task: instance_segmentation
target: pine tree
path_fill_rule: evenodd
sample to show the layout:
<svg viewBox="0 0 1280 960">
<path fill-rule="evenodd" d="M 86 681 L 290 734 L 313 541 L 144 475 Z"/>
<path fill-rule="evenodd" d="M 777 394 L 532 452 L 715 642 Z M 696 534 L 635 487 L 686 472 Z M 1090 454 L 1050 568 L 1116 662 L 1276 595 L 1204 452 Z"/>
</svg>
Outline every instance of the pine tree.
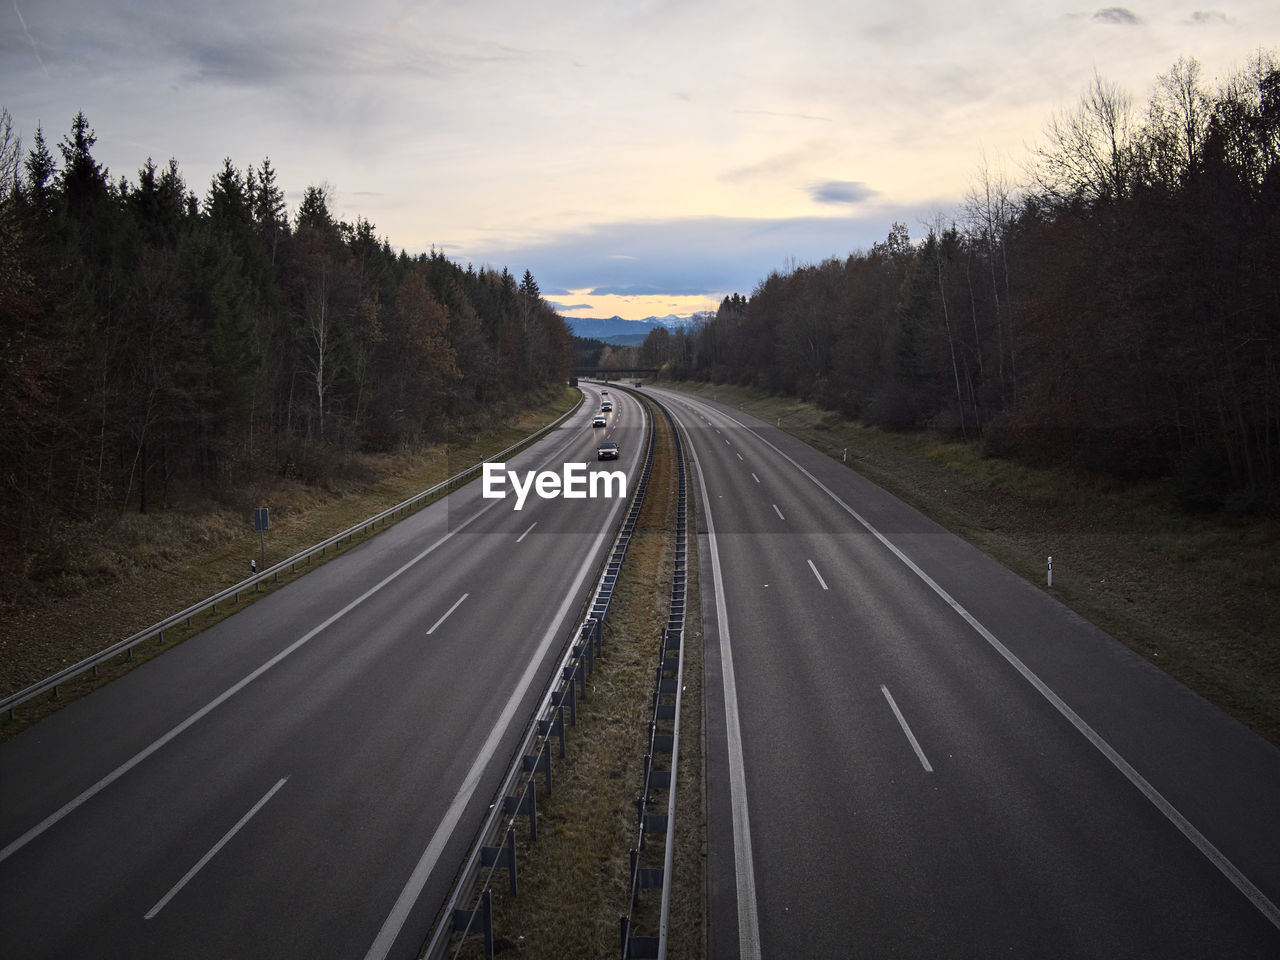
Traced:
<svg viewBox="0 0 1280 960">
<path fill-rule="evenodd" d="M 542 301 L 538 285 L 530 271 L 527 268 L 519 286 L 519 293 L 522 317 L 527 325 L 536 316 L 539 309 L 542 305 Z"/>
<path fill-rule="evenodd" d="M 44 220 L 51 216 L 53 207 L 53 186 L 57 172 L 56 163 L 48 147 L 41 128 L 37 127 L 34 137 L 34 145 L 25 162 L 26 182 L 25 191 L 29 207 L 38 219 Z"/>
<path fill-rule="evenodd" d="M 58 145 L 64 160 L 60 185 L 64 200 L 72 217 L 82 223 L 88 220 L 96 213 L 96 208 L 109 197 L 108 172 L 91 156 L 91 151 L 96 142 L 96 136 L 82 111 L 74 118 L 70 134 Z"/>
</svg>

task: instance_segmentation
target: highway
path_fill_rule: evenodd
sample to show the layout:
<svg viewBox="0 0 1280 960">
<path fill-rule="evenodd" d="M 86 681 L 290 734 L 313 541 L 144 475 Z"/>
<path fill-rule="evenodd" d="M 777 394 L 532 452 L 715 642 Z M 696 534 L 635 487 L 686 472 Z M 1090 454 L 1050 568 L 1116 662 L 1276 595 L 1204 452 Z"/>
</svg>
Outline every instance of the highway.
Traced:
<svg viewBox="0 0 1280 960">
<path fill-rule="evenodd" d="M 416 956 L 595 580 L 626 499 L 545 499 L 532 492 L 517 512 L 514 497 L 485 499 L 476 481 L 0 745 L 0 953 L 13 958 L 209 957 L 404 958 Z M 600 388 L 584 384 L 587 401 L 567 423 L 509 462 L 512 471 L 552 470 L 580 461 L 589 470 L 624 470 L 633 485 L 644 436 L 644 414 L 636 400 L 617 395 L 607 429 L 591 429 Z M 594 444 L 605 437 L 622 444 L 622 460 L 597 465 Z"/>
<path fill-rule="evenodd" d="M 714 960 L 790 957 L 1280 958 L 1280 752 L 1062 605 L 840 464 L 772 427 L 722 405 L 646 386 L 670 405 L 689 436 L 701 487 L 697 497 L 706 666 L 709 955 Z"/>
</svg>

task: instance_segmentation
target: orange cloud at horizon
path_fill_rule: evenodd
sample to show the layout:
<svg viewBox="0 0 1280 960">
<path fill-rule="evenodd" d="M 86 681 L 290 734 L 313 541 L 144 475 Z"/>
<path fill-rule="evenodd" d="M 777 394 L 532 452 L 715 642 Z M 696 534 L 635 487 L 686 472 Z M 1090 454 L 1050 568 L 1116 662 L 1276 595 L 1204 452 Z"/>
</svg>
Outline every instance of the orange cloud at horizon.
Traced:
<svg viewBox="0 0 1280 960">
<path fill-rule="evenodd" d="M 727 292 L 718 296 L 706 295 L 691 296 L 591 294 L 589 289 L 571 290 L 565 295 L 551 298 L 561 316 L 581 318 L 589 317 L 606 318 L 617 316 L 627 320 L 639 320 L 670 315 L 686 316 L 705 311 L 714 312 Z"/>
</svg>

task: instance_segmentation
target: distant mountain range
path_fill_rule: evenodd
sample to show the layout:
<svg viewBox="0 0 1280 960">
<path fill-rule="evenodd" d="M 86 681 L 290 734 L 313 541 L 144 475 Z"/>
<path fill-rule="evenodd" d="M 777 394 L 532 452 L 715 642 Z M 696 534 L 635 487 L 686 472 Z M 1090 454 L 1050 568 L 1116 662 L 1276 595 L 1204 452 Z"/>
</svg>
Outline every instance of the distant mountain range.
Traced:
<svg viewBox="0 0 1280 960">
<path fill-rule="evenodd" d="M 606 318 L 588 318 L 564 317 L 565 321 L 575 336 L 596 339 L 620 345 L 633 345 L 642 342 L 652 330 L 661 327 L 676 329 L 686 326 L 694 318 L 668 315 L 663 317 L 651 317 L 640 320 L 627 320 L 617 316 Z"/>
</svg>

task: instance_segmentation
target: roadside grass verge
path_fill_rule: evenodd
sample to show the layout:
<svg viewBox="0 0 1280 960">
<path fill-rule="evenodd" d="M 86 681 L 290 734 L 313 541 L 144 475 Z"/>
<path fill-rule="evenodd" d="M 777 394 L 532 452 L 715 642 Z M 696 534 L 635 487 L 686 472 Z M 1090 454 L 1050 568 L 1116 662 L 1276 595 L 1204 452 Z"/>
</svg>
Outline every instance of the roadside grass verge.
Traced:
<svg viewBox="0 0 1280 960">
<path fill-rule="evenodd" d="M 610 608 L 601 657 L 587 682 L 587 697 L 578 702 L 577 725 L 566 730 L 566 758 L 553 760 L 553 792 L 538 799 L 538 841 L 530 842 L 527 829 L 517 830 L 518 896 L 512 897 L 501 875 L 493 889 L 495 952 L 501 955 L 540 958 L 615 957 L 621 948 L 619 920 L 629 904 L 629 852 L 639 838 L 635 801 L 640 793 L 661 632 L 666 623 L 672 582 L 675 475 L 672 443 L 666 418 L 651 410 L 657 424 L 654 464 L 646 496 Z M 702 722 L 701 628 L 695 613 L 686 624 L 674 872 L 668 955 L 689 958 L 704 955 L 704 829 L 701 738 Z M 634 934 L 656 935 L 659 891 L 641 891 Z M 470 937 L 460 950 L 462 958 L 484 957 L 482 938 Z M 696 581 L 691 575 L 686 610 L 699 611 Z M 663 840 L 650 837 L 646 861 L 658 859 Z M 689 556 L 688 569 L 696 572 L 696 557 Z"/>
<path fill-rule="evenodd" d="M 847 457 L 848 466 L 977 546 L 1032 583 L 1046 589 L 1046 558 L 1054 557 L 1052 595 L 1274 743 L 1280 746 L 1280 551 L 1280 522 L 1275 518 L 1185 514 L 1174 509 L 1168 488 L 1158 483 L 1132 484 L 1077 472 L 1031 468 L 1011 461 L 983 457 L 975 444 L 944 441 L 928 433 L 896 434 L 870 428 L 797 400 L 743 387 L 684 382 L 670 385 L 694 395 L 714 399 L 779 427 L 837 460 Z"/>
<path fill-rule="evenodd" d="M 265 539 L 267 567 L 441 482 L 459 470 L 506 448 L 562 414 L 576 403 L 579 391 L 561 386 L 459 441 L 401 455 L 361 455 L 350 458 L 336 477 L 316 486 L 283 479 L 250 487 L 233 503 L 202 502 L 162 513 L 128 514 L 58 530 L 56 543 L 44 544 L 38 556 L 9 557 L 0 566 L 0 696 L 16 692 L 246 578 L 251 558 L 261 562 L 259 536 L 251 530 L 251 507 L 265 505 L 271 509 L 271 528 Z M 255 597 L 251 590 L 237 603 L 196 618 L 191 629 L 166 631 L 164 644 L 145 643 L 105 664 L 96 677 L 88 674 L 63 686 L 57 699 L 42 697 L 17 706 L 14 719 L 0 713 L 0 742 L 64 705 L 238 610 Z M 295 576 L 280 576 L 281 585 L 307 572 L 303 565 Z M 350 547 L 346 544 L 328 553 L 329 560 Z M 351 545 L 368 538 L 360 534 Z"/>
</svg>

